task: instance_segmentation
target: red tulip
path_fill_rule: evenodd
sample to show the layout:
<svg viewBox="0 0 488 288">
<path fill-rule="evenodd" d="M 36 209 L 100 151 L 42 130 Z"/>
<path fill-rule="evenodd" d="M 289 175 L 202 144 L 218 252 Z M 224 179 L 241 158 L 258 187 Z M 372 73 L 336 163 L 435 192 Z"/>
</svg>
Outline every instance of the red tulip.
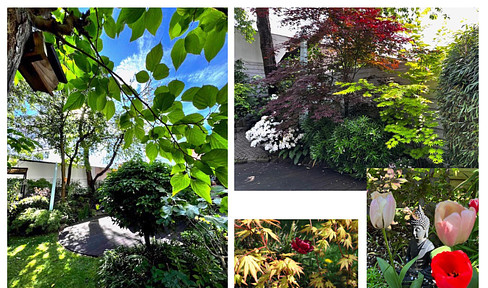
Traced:
<svg viewBox="0 0 488 288">
<path fill-rule="evenodd" d="M 433 258 L 431 263 L 432 275 L 436 282 L 436 285 L 440 288 L 466 288 L 469 284 L 471 280 L 473 272 L 471 263 L 467 255 L 462 250 L 457 250 L 451 252 L 447 251 L 439 253 Z"/>
<path fill-rule="evenodd" d="M 310 243 L 310 241 L 306 240 L 302 240 L 297 237 L 296 237 L 294 241 L 292 241 L 291 245 L 293 249 L 299 253 L 304 254 L 306 254 L 313 251 L 314 249 L 314 248 Z"/>
<path fill-rule="evenodd" d="M 479 199 L 477 198 L 474 199 L 471 199 L 469 202 L 469 207 L 473 207 L 476 211 L 477 214 L 479 210 Z"/>
</svg>

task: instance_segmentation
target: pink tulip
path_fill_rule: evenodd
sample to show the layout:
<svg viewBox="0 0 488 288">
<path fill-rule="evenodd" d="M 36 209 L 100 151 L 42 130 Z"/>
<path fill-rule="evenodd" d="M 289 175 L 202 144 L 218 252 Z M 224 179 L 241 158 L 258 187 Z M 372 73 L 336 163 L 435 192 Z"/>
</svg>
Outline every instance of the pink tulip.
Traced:
<svg viewBox="0 0 488 288">
<path fill-rule="evenodd" d="M 378 229 L 388 228 L 393 222 L 395 214 L 396 206 L 396 202 L 391 192 L 385 193 L 373 192 L 371 196 L 373 200 L 372 201 L 370 207 L 370 218 L 373 226 Z"/>
<path fill-rule="evenodd" d="M 474 225 L 476 218 L 476 210 L 471 207 L 468 209 L 456 202 L 448 200 L 437 204 L 435 212 L 435 224 L 437 235 L 444 245 L 452 247 L 453 245 L 464 243 L 469 237 Z"/>
</svg>

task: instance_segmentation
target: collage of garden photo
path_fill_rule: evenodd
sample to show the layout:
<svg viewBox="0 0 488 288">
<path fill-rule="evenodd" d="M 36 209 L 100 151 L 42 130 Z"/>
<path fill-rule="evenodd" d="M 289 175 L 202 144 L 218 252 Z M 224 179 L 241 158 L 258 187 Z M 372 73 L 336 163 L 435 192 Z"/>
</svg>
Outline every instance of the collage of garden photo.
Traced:
<svg viewBox="0 0 488 288">
<path fill-rule="evenodd" d="M 479 8 L 466 7 L 320 7 L 316 5 L 249 7 L 231 1 L 225 8 L 212 3 L 188 4 L 183 0 L 180 9 L 140 3 L 151 7 L 34 8 L 6 6 L 7 28 L 6 142 L 6 195 L 2 242 L 6 247 L 2 280 L 9 288 L 80 287 L 128 288 L 184 287 L 341 288 L 367 287 L 378 288 L 476 288 L 487 282 L 479 270 L 480 256 L 479 201 L 480 195 Z"/>
</svg>

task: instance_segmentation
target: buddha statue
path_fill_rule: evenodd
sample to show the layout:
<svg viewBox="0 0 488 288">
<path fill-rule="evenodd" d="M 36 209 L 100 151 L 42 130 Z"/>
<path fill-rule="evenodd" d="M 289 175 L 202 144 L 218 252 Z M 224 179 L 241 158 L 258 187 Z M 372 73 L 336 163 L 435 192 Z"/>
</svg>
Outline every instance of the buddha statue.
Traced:
<svg viewBox="0 0 488 288">
<path fill-rule="evenodd" d="M 431 270 L 431 257 L 430 252 L 435 249 L 434 245 L 428 238 L 428 233 L 430 224 L 430 220 L 424 213 L 421 206 L 419 205 L 417 210 L 412 214 L 412 218 L 410 222 L 412 226 L 412 231 L 414 238 L 410 242 L 407 250 L 406 261 L 407 262 L 418 256 L 418 257 L 414 264 L 410 268 L 404 280 L 411 281 L 417 278 L 420 271 L 424 276 L 424 284 L 432 281 Z M 423 287 L 427 287 L 430 285 L 423 285 Z"/>
</svg>

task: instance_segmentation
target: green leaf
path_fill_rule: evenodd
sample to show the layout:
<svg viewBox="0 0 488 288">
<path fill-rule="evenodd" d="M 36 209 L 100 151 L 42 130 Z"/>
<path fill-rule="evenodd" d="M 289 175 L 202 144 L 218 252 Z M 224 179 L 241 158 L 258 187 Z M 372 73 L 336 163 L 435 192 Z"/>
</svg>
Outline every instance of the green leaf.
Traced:
<svg viewBox="0 0 488 288">
<path fill-rule="evenodd" d="M 129 26 L 132 30 L 132 36 L 131 34 L 130 42 L 131 42 L 138 39 L 139 38 L 144 34 L 145 26 L 144 22 L 144 18 L 141 18 L 135 22 L 131 24 L 129 24 Z"/>
<path fill-rule="evenodd" d="M 144 107 L 142 102 L 138 99 L 135 99 L 131 100 L 131 111 L 135 112 L 142 111 Z"/>
<path fill-rule="evenodd" d="M 422 284 L 423 282 L 424 276 L 423 274 L 419 272 L 418 275 L 417 279 L 416 279 L 411 283 L 410 288 L 422 288 Z"/>
<path fill-rule="evenodd" d="M 221 88 L 218 93 L 216 98 L 216 102 L 219 104 L 226 104 L 228 100 L 228 86 L 227 84 Z"/>
<path fill-rule="evenodd" d="M 112 100 L 108 100 L 105 106 L 105 107 L 102 112 L 104 114 L 107 121 L 111 119 L 115 113 L 115 105 L 113 101 Z"/>
<path fill-rule="evenodd" d="M 144 21 L 146 29 L 153 35 L 156 36 L 156 33 L 162 22 L 163 15 L 162 13 L 162 9 L 160 8 L 149 8 L 146 12 L 144 16 Z"/>
<path fill-rule="evenodd" d="M 185 38 L 185 50 L 189 53 L 197 55 L 200 55 L 203 48 L 203 44 L 198 35 L 192 31 Z"/>
<path fill-rule="evenodd" d="M 180 39 L 178 40 L 177 40 L 173 47 L 171 51 L 171 56 L 173 64 L 175 68 L 175 70 L 179 70 L 178 69 L 184 61 L 186 57 L 187 53 L 184 46 L 184 39 Z"/>
<path fill-rule="evenodd" d="M 227 153 L 228 153 L 227 149 L 214 149 L 204 154 L 201 158 L 201 160 L 213 167 L 218 167 L 222 166 L 226 167 L 227 165 Z"/>
<path fill-rule="evenodd" d="M 438 254 L 442 252 L 449 251 L 450 253 L 451 249 L 449 246 L 442 246 L 440 247 L 439 247 L 435 249 L 430 252 L 431 254 L 431 259 Z"/>
<path fill-rule="evenodd" d="M 162 94 L 157 94 L 154 99 L 154 105 L 153 107 L 158 110 L 163 112 L 167 110 L 167 109 L 171 107 L 175 99 L 175 97 L 173 94 L 169 93 L 160 93 Z"/>
<path fill-rule="evenodd" d="M 217 178 L 223 186 L 227 188 L 228 186 L 228 169 L 225 167 L 218 167 L 215 171 Z"/>
<path fill-rule="evenodd" d="M 85 72 L 90 72 L 91 68 L 91 66 L 86 57 L 86 56 L 77 51 L 72 56 L 74 61 L 78 68 Z"/>
<path fill-rule="evenodd" d="M 176 123 L 174 124 L 192 124 L 199 123 L 204 120 L 204 118 L 201 114 L 197 113 L 193 113 L 188 115 L 187 115 L 181 119 Z"/>
<path fill-rule="evenodd" d="M 194 95 L 201 89 L 198 87 L 192 87 L 188 89 L 183 93 L 183 94 L 181 98 L 182 101 L 193 101 L 193 99 Z"/>
<path fill-rule="evenodd" d="M 199 109 L 205 109 L 205 108 L 214 106 L 216 104 L 216 100 L 217 94 L 219 91 L 217 87 L 210 85 L 204 85 L 203 87 L 198 90 L 194 96 L 192 101 L 194 106 Z"/>
<path fill-rule="evenodd" d="M 153 142 L 149 142 L 148 144 L 147 142 L 145 149 L 146 155 L 151 162 L 155 160 L 159 152 L 159 149 L 157 144 Z"/>
<path fill-rule="evenodd" d="M 175 195 L 182 190 L 186 188 L 190 185 L 190 179 L 187 174 L 178 173 L 178 174 L 173 175 L 170 181 L 170 182 L 172 186 L 172 193 L 173 197 Z"/>
<path fill-rule="evenodd" d="M 170 39 L 173 39 L 182 35 L 188 28 L 191 21 L 191 18 L 186 16 L 187 15 L 183 16 L 178 13 L 174 13 L 170 21 L 169 29 L 169 33 Z"/>
<path fill-rule="evenodd" d="M 214 127 L 213 132 L 216 133 L 226 139 L 228 138 L 228 125 L 227 120 L 221 120 L 220 122 L 214 125 Z"/>
<path fill-rule="evenodd" d="M 173 80 L 168 84 L 169 90 L 176 98 L 181 93 L 184 88 L 185 84 L 181 81 L 177 80 Z"/>
<path fill-rule="evenodd" d="M 411 260 L 401 269 L 399 277 L 399 282 L 402 283 L 405 276 L 407 272 L 417 259 L 419 257 L 417 256 Z"/>
<path fill-rule="evenodd" d="M 154 72 L 154 70 L 160 62 L 163 56 L 163 48 L 161 42 L 160 43 L 153 47 L 150 52 L 146 55 L 146 60 L 145 65 L 147 70 L 153 72 Z"/>
<path fill-rule="evenodd" d="M 207 134 L 201 130 L 198 126 L 194 125 L 191 127 L 187 127 L 185 135 L 187 142 L 193 145 L 198 146 L 202 145 L 205 141 Z"/>
<path fill-rule="evenodd" d="M 207 61 L 210 62 L 218 53 L 222 48 L 224 45 L 226 37 L 226 31 L 224 30 L 219 31 L 215 30 L 213 30 L 208 34 L 203 50 L 204 48 L 204 54 Z"/>
<path fill-rule="evenodd" d="M 105 32 L 107 35 L 109 37 L 113 39 L 114 39 L 116 34 L 115 23 L 114 18 L 111 17 L 113 16 L 109 16 L 105 18 L 105 22 L 103 24 L 103 28 L 105 28 Z"/>
<path fill-rule="evenodd" d="M 76 89 L 80 90 L 84 90 L 87 89 L 87 82 L 81 78 L 75 78 L 69 81 L 69 83 L 73 85 Z"/>
<path fill-rule="evenodd" d="M 69 95 L 65 104 L 63 107 L 63 111 L 72 110 L 74 110 L 82 107 L 85 101 L 85 96 L 79 91 L 72 93 Z"/>
<path fill-rule="evenodd" d="M 477 268 L 473 267 L 473 274 L 470 282 L 467 288 L 478 288 L 479 286 L 479 273 Z"/>
<path fill-rule="evenodd" d="M 208 203 L 212 203 L 210 192 L 211 189 L 209 185 L 208 185 L 204 182 L 198 179 L 191 179 L 191 187 L 194 192 L 201 197 L 207 201 Z"/>
<path fill-rule="evenodd" d="M 398 278 L 398 275 L 393 267 L 384 260 L 381 258 L 377 257 L 377 261 L 379 265 L 384 277 L 390 288 L 402 288 L 401 283 Z"/>
<path fill-rule="evenodd" d="M 226 196 L 222 198 L 220 205 L 219 212 L 226 215 L 228 214 L 228 196 Z"/>
<path fill-rule="evenodd" d="M 103 93 L 102 95 L 98 95 L 96 103 L 96 110 L 99 111 L 103 111 L 104 107 L 105 108 L 107 101 L 106 97 Z"/>
<path fill-rule="evenodd" d="M 200 170 L 196 167 L 193 167 L 190 172 L 191 172 L 191 176 L 196 179 L 198 179 L 202 181 L 208 185 L 210 186 L 211 184 L 210 176 Z"/>
<path fill-rule="evenodd" d="M 147 71 L 143 70 L 139 72 L 134 76 L 136 76 L 136 80 L 140 83 L 146 83 L 149 79 L 149 75 Z"/>
<path fill-rule="evenodd" d="M 119 119 L 119 125 L 121 129 L 125 129 L 129 128 L 132 124 L 132 122 L 130 120 L 130 116 L 127 112 L 123 114 L 122 114 Z"/>
<path fill-rule="evenodd" d="M 179 108 L 174 108 L 174 110 L 167 115 L 170 122 L 172 123 L 176 123 L 180 120 L 185 116 L 183 110 Z M 177 103 L 179 102 L 174 102 Z"/>
<path fill-rule="evenodd" d="M 141 113 L 144 119 L 148 121 L 153 122 L 155 120 L 154 115 L 151 111 L 152 110 L 147 109 L 145 109 L 141 111 Z"/>
<path fill-rule="evenodd" d="M 128 24 L 130 24 L 136 22 L 143 15 L 146 10 L 145 8 L 122 8 L 118 17 L 117 22 L 120 23 L 124 22 Z"/>
<path fill-rule="evenodd" d="M 124 132 L 124 144 L 123 148 L 126 149 L 133 143 L 133 140 L 134 130 L 131 128 Z"/>
<path fill-rule="evenodd" d="M 218 134 L 216 133 L 212 133 L 212 134 L 208 136 L 211 149 L 227 149 L 228 145 L 228 141 Z"/>
<path fill-rule="evenodd" d="M 136 125 L 135 127 L 134 125 L 134 131 L 135 135 L 138 140 L 142 141 L 146 135 L 143 126 Z"/>
<path fill-rule="evenodd" d="M 110 77 L 108 86 L 109 96 L 119 101 L 121 100 L 120 95 L 120 88 L 116 81 L 113 77 Z"/>
<path fill-rule="evenodd" d="M 164 63 L 160 63 L 156 65 L 153 72 L 153 76 L 155 80 L 161 80 L 169 76 L 169 68 Z"/>
</svg>

